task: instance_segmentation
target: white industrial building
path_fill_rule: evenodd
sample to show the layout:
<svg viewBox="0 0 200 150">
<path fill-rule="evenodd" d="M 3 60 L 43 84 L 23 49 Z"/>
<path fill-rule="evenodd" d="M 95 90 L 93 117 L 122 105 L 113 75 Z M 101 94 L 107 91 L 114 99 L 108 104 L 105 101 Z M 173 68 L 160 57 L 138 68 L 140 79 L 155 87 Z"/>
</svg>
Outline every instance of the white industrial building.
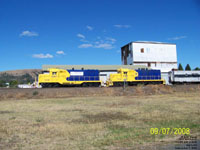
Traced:
<svg viewBox="0 0 200 150">
<path fill-rule="evenodd" d="M 139 42 L 132 42 L 126 45 L 121 48 L 121 54 L 122 64 L 125 65 L 144 65 L 153 69 L 160 69 L 162 73 L 163 72 L 168 72 L 172 70 L 173 69 L 177 69 L 177 59 L 176 44 L 165 43 L 155 42 L 141 42 L 137 41 Z"/>
</svg>

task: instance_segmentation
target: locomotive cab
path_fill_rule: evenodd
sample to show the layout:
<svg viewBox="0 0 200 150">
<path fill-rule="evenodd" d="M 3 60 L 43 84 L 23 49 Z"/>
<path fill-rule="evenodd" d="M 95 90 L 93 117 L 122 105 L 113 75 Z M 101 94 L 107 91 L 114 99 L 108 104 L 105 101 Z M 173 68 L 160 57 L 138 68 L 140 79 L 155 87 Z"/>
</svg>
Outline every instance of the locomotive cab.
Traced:
<svg viewBox="0 0 200 150">
<path fill-rule="evenodd" d="M 108 81 L 107 80 L 107 85 L 110 86 L 119 86 L 123 85 L 123 82 L 130 82 L 135 80 L 135 77 L 139 76 L 138 75 L 138 74 L 135 70 L 127 69 L 123 69 L 121 68 L 116 71 L 119 73 L 114 74 L 110 74 L 110 77 Z"/>
<path fill-rule="evenodd" d="M 39 75 L 38 82 L 42 87 L 51 87 L 70 86 L 93 86 L 97 87 L 101 85 L 101 81 L 99 79 L 99 71 L 97 70 L 73 70 L 75 69 L 70 70 L 58 69 L 52 68 L 50 69 L 49 69 L 42 74 Z"/>
<path fill-rule="evenodd" d="M 59 84 L 63 84 L 63 81 L 67 79 L 66 78 L 70 76 L 68 72 L 65 70 L 61 69 L 57 69 L 51 68 L 53 69 L 50 69 L 46 71 L 43 72 L 43 74 L 40 74 L 38 80 L 39 85 L 41 85 L 43 87 L 47 87 L 58 86 Z"/>
<path fill-rule="evenodd" d="M 107 82 L 107 86 L 121 86 L 125 84 L 125 83 L 129 85 L 133 85 L 142 84 L 146 85 L 147 84 L 163 84 L 165 83 L 163 79 L 161 79 L 161 74 L 160 70 L 140 70 L 122 69 L 118 69 L 118 73 L 114 74 L 110 74 L 110 77 L 108 81 Z"/>
</svg>

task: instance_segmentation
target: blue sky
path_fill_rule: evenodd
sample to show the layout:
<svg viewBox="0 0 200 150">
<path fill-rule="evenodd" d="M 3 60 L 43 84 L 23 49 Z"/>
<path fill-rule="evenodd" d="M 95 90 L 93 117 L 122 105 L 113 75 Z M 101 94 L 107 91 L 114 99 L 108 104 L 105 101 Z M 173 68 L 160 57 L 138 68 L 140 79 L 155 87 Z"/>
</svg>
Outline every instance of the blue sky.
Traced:
<svg viewBox="0 0 200 150">
<path fill-rule="evenodd" d="M 41 68 L 43 64 L 107 64 L 121 64 L 121 60 L 120 47 L 132 41 L 155 41 L 173 43 L 177 44 L 178 61 L 184 66 L 188 63 L 193 67 L 200 67 L 200 4 L 200 0 L 0 0 L 0 71 L 18 69 Z"/>
</svg>

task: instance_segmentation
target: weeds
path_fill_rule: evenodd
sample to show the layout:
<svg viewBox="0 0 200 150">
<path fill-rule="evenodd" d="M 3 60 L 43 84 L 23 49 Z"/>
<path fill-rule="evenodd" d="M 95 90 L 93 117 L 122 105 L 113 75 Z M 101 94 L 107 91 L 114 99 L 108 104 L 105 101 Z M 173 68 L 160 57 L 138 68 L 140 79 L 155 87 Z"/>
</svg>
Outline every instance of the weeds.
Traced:
<svg viewBox="0 0 200 150">
<path fill-rule="evenodd" d="M 36 118 L 36 122 L 39 123 L 44 121 L 44 119 L 42 118 Z"/>
<path fill-rule="evenodd" d="M 150 128 L 191 128 L 191 135 L 198 135 L 200 132 L 200 117 L 199 113 L 200 97 L 200 93 L 183 93 L 181 94 L 168 95 L 140 96 L 130 97 L 126 96 L 116 97 L 84 97 L 51 99 L 25 100 L 18 100 L 0 101 L 0 150 L 29 149 L 35 149 L 40 150 L 47 149 L 51 150 L 58 149 L 65 149 L 76 150 L 80 149 L 93 150 L 98 150 L 102 149 L 106 150 L 111 149 L 116 150 L 141 149 L 141 145 L 144 150 L 149 149 L 149 145 L 160 144 L 159 141 L 171 143 L 179 137 L 175 135 L 150 135 Z M 29 96 L 31 97 L 32 93 Z"/>
<path fill-rule="evenodd" d="M 83 118 L 78 120 L 73 121 L 75 122 L 82 123 L 90 123 L 90 124 L 103 122 L 107 122 L 115 120 L 128 120 L 133 119 L 130 115 L 129 117 L 126 113 L 118 112 L 114 113 L 106 112 L 108 113 L 104 112 L 103 113 L 99 113 L 94 115 L 92 114 L 87 114 L 83 115 Z"/>
<path fill-rule="evenodd" d="M 35 96 L 39 94 L 39 92 L 38 91 L 34 91 L 32 95 Z"/>
</svg>

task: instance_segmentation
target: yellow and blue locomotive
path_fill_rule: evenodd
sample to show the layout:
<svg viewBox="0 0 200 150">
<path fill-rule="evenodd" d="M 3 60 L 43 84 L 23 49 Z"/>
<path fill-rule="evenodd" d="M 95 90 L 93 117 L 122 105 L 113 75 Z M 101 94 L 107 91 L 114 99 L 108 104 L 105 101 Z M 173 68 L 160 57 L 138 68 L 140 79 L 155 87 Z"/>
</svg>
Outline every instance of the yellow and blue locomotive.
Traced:
<svg viewBox="0 0 200 150">
<path fill-rule="evenodd" d="M 101 82 L 99 79 L 99 70 L 68 70 L 51 68 L 39 75 L 38 80 L 39 85 L 40 85 L 43 87 L 51 87 L 68 86 L 96 86 L 96 87 L 100 86 Z"/>
<path fill-rule="evenodd" d="M 118 73 L 114 74 L 111 74 L 109 80 L 108 78 L 107 85 L 110 86 L 121 86 L 125 83 L 129 85 L 133 85 L 142 84 L 146 85 L 147 84 L 165 84 L 165 81 L 161 78 L 161 74 L 160 70 L 140 70 L 122 69 L 118 69 Z"/>
<path fill-rule="evenodd" d="M 70 86 L 82 86 L 84 87 L 89 86 L 98 87 L 103 83 L 100 79 L 100 77 L 99 70 L 71 70 L 57 69 L 53 68 L 46 71 L 39 75 L 38 83 L 43 87 L 49 87 Z M 160 70 L 138 70 L 124 69 L 123 68 L 116 70 L 119 72 L 111 74 L 107 80 L 106 85 L 109 86 L 121 86 L 125 83 L 129 85 L 146 84 L 165 84 L 165 81 L 161 78 L 161 74 Z"/>
</svg>

